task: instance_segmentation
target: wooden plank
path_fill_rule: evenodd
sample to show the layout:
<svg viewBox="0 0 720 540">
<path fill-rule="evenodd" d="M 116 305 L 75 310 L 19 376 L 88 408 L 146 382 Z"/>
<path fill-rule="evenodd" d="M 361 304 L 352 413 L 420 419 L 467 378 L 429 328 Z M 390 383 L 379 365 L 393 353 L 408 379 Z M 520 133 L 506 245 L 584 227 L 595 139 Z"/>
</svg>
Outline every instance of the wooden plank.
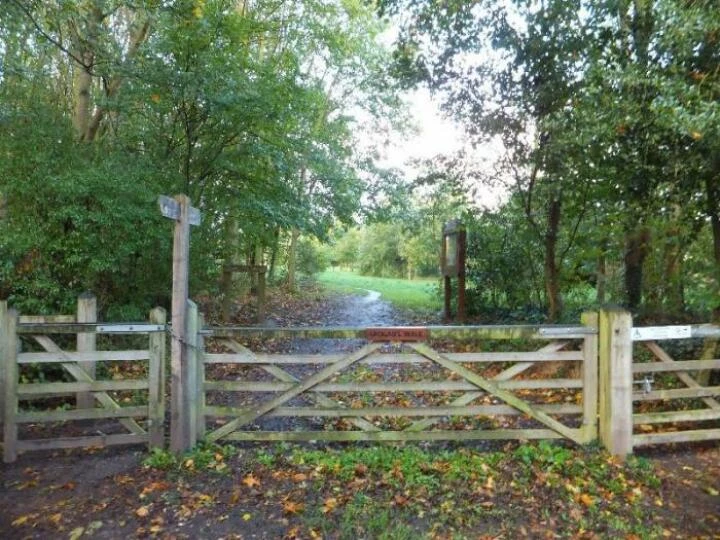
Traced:
<svg viewBox="0 0 720 540">
<path fill-rule="evenodd" d="M 535 364 L 531 362 L 526 362 L 522 363 L 518 363 L 506 369 L 494 377 L 493 380 L 500 381 L 509 380 L 530 368 Z M 465 394 L 452 401 L 450 405 L 457 406 L 462 406 L 470 404 L 476 399 L 484 395 L 484 392 L 473 391 Z M 405 428 L 405 431 L 421 431 L 439 422 L 442 418 L 438 417 L 432 418 L 417 421 Z M 567 342 L 552 342 L 535 352 L 557 352 L 567 345 Z"/>
<path fill-rule="evenodd" d="M 317 392 L 441 392 L 471 390 L 476 390 L 477 386 L 471 383 L 462 381 L 416 381 L 412 382 L 362 383 L 326 383 L 317 385 L 313 390 Z M 293 387 L 293 383 L 272 382 L 214 381 L 208 381 L 203 384 L 205 390 L 212 390 L 252 392 L 275 392 L 288 390 Z M 579 389 L 583 387 L 582 379 L 524 379 L 498 382 L 497 387 L 505 389 Z"/>
<path fill-rule="evenodd" d="M 178 195 L 175 199 L 180 206 L 180 214 L 174 228 L 173 257 L 173 274 L 172 297 L 171 332 L 171 423 L 170 448 L 174 453 L 179 454 L 191 448 L 188 428 L 187 405 L 188 401 L 187 390 L 187 356 L 188 350 L 185 345 L 186 339 L 186 321 L 188 294 L 189 257 L 190 237 L 190 199 L 184 195 Z"/>
<path fill-rule="evenodd" d="M 583 390 L 583 422 L 585 443 L 597 440 L 598 433 L 598 334 L 593 334 L 585 337 L 583 341 L 583 357 L 582 368 Z M 587 327 L 597 329 L 599 322 L 598 312 L 584 312 L 581 316 L 582 324 Z"/>
<path fill-rule="evenodd" d="M 675 399 L 698 398 L 714 396 L 720 396 L 720 386 L 712 387 L 688 388 L 677 389 L 655 390 L 646 393 L 642 392 L 636 392 L 632 394 L 632 401 L 642 401 L 665 400 Z"/>
<path fill-rule="evenodd" d="M 137 361 L 148 360 L 150 355 L 148 350 L 106 351 L 80 352 L 67 352 L 59 350 L 55 352 L 29 353 L 20 353 L 17 360 L 19 364 L 81 362 L 79 363 L 94 362 L 117 361 Z"/>
<path fill-rule="evenodd" d="M 634 425 L 663 423 L 690 422 L 704 421 L 720 419 L 720 410 L 714 409 L 698 409 L 694 410 L 673 411 L 637 414 L 633 414 L 633 421 Z"/>
<path fill-rule="evenodd" d="M 365 346 L 360 350 L 350 354 L 342 361 L 330 365 L 300 382 L 294 387 L 286 391 L 273 399 L 258 406 L 251 413 L 241 417 L 236 418 L 227 424 L 210 433 L 206 438 L 210 441 L 216 441 L 230 433 L 239 427 L 249 423 L 271 410 L 283 404 L 298 395 L 312 388 L 334 374 L 346 368 L 370 354 L 379 348 L 380 344 L 370 344 Z"/>
<path fill-rule="evenodd" d="M 337 406 L 333 407 L 279 407 L 267 413 L 265 417 L 342 417 L 385 416 L 389 417 L 464 416 L 515 416 L 525 414 L 508 405 L 479 405 L 477 406 L 434 406 L 412 407 L 376 407 L 350 408 Z M 561 415 L 576 415 L 583 412 L 581 406 L 573 404 L 550 404 L 539 405 L 538 409 L 549 413 Z M 246 408 L 215 406 L 207 406 L 206 415 L 216 417 L 240 416 L 248 413 L 250 409 Z"/>
<path fill-rule="evenodd" d="M 29 315 L 21 315 L 19 318 L 19 324 L 25 325 L 26 324 L 40 324 L 73 323 L 77 320 L 75 315 L 41 315 L 37 316 Z"/>
<path fill-rule="evenodd" d="M 582 439 L 577 430 L 566 426 L 551 417 L 546 413 L 536 409 L 533 405 L 498 387 L 497 384 L 476 374 L 463 366 L 444 357 L 424 344 L 410 344 L 412 348 L 444 367 L 456 373 L 468 381 L 499 398 L 503 401 L 512 406 L 578 444 L 582 444 Z"/>
<path fill-rule="evenodd" d="M 612 454 L 623 458 L 632 452 L 632 342 L 631 338 L 632 320 L 630 313 L 620 309 L 602 309 L 599 318 L 599 393 L 600 397 L 599 410 L 599 425 L 600 437 L 606 449 Z"/>
<path fill-rule="evenodd" d="M 162 333 L 151 333 L 149 339 L 148 396 L 148 416 L 149 448 L 164 448 L 165 392 L 166 335 Z M 157 307 L 150 312 L 150 322 L 164 325 L 166 321 L 166 312 L 163 308 Z"/>
<path fill-rule="evenodd" d="M 35 411 L 19 412 L 16 417 L 17 423 L 35 423 L 58 422 L 97 419 L 135 417 L 148 417 L 148 408 L 144 406 L 138 406 L 136 407 L 124 407 L 120 409 L 111 409 L 97 408 L 66 410 L 48 411 Z"/>
<path fill-rule="evenodd" d="M 80 295 L 77 302 L 77 322 L 84 323 L 97 323 L 97 301 L 93 294 L 87 292 Z M 90 353 L 96 351 L 96 334 L 91 332 L 78 332 L 76 339 L 76 349 L 78 353 Z M 77 408 L 92 408 L 94 404 L 94 397 L 88 393 L 79 393 L 76 397 Z M 83 361 L 78 364 L 78 367 L 86 372 L 92 379 L 96 379 L 96 361 L 94 358 L 89 361 Z"/>
<path fill-rule="evenodd" d="M 668 354 L 655 342 L 645 342 L 644 344 L 647 349 L 650 350 L 655 357 L 662 362 L 669 364 L 674 364 L 677 362 Z M 702 387 L 688 372 L 678 372 L 676 375 L 680 381 L 690 388 L 700 388 Z M 720 401 L 710 398 L 703 398 L 703 402 L 708 406 L 714 409 L 720 409 Z"/>
<path fill-rule="evenodd" d="M 183 412 L 185 424 L 184 429 L 187 433 L 188 443 L 192 449 L 196 444 L 198 439 L 197 431 L 198 415 L 197 405 L 198 389 L 201 388 L 201 384 L 198 380 L 198 372 L 197 367 L 199 359 L 197 353 L 198 315 L 198 309 L 196 304 L 192 301 L 188 299 L 187 306 L 185 341 L 187 350 L 186 359 L 186 376 L 184 380 L 185 385 L 184 394 L 187 402 L 183 405 Z"/>
<path fill-rule="evenodd" d="M 511 440 L 556 439 L 563 437 L 551 429 L 526 429 L 524 430 L 478 430 L 412 431 L 300 431 L 290 432 L 246 431 L 242 432 L 236 431 L 224 436 L 227 441 L 285 441 L 296 442 L 322 440 L 327 441 L 396 441 L 463 440 Z"/>
<path fill-rule="evenodd" d="M 240 353 L 231 354 L 223 353 L 209 353 L 205 355 L 206 363 L 213 364 L 222 364 L 226 363 L 251 365 L 260 364 L 292 365 L 301 364 L 328 364 L 336 362 L 345 356 L 340 354 L 324 354 L 306 355 L 255 353 L 246 350 Z M 445 353 L 446 357 L 456 362 L 479 363 L 512 362 L 550 362 L 583 361 L 583 351 L 566 351 L 556 352 L 542 351 L 487 353 Z M 411 364 L 427 363 L 430 361 L 418 354 L 408 353 L 378 353 L 360 362 L 367 365 L 387 364 Z"/>
<path fill-rule="evenodd" d="M 261 368 L 281 381 L 292 383 L 294 384 L 300 382 L 298 378 L 273 365 L 265 365 Z M 307 395 L 318 404 L 322 406 L 329 407 L 338 406 L 337 402 L 320 393 L 314 392 Z M 376 431 L 380 429 L 367 420 L 360 418 L 354 418 L 349 421 L 357 427 L 366 431 Z M 222 343 L 238 353 L 249 354 L 254 354 L 234 340 L 226 340 Z"/>
<path fill-rule="evenodd" d="M 17 312 L 13 309 L 8 309 L 4 302 L 0 309 L 0 348 L 2 363 L 0 371 L 4 371 L 4 417 L 3 458 L 5 463 L 11 463 L 17 459 L 18 445 L 18 427 L 16 421 L 16 416 L 18 412 L 18 403 L 17 392 L 19 373 L 16 359 L 17 353 L 17 336 L 16 332 L 17 322 Z"/>
<path fill-rule="evenodd" d="M 720 429 L 708 429 L 704 430 L 697 430 L 657 433 L 640 434 L 632 436 L 633 446 L 644 446 L 654 444 L 676 443 L 683 442 L 694 442 L 716 440 L 720 440 Z"/>
<path fill-rule="evenodd" d="M 720 359 L 714 359 L 710 360 L 676 361 L 672 363 L 633 363 L 632 370 L 633 374 L 646 373 L 671 372 L 683 371 L 684 372 L 696 370 L 715 369 L 720 369 Z"/>
<path fill-rule="evenodd" d="M 95 382 L 92 378 L 74 363 L 63 363 L 62 367 L 78 381 L 89 383 Z M 32 336 L 46 351 L 55 353 L 62 352 L 60 348 L 48 336 L 38 335 Z M 103 407 L 117 409 L 121 406 L 105 392 L 95 392 L 94 397 Z M 134 433 L 139 434 L 145 433 L 141 426 L 131 418 L 124 418 L 119 421 L 125 428 Z"/>
<path fill-rule="evenodd" d="M 115 324 L 101 323 L 27 323 L 18 326 L 17 330 L 18 334 L 44 334 L 48 335 L 59 334 L 76 334 L 80 332 L 100 334 L 126 334 L 131 335 L 141 333 L 166 332 L 165 326 L 151 325 L 144 323 L 119 323 Z"/>
<path fill-rule="evenodd" d="M 207 433 L 205 416 L 206 396 L 203 386 L 205 379 L 205 349 L 204 338 L 200 331 L 205 325 L 205 320 L 203 314 L 199 312 L 198 317 L 198 330 L 195 335 L 196 343 L 197 364 L 196 385 L 195 391 L 197 396 L 196 429 L 198 439 L 203 439 Z"/>
<path fill-rule="evenodd" d="M 120 445 L 144 443 L 148 441 L 148 434 L 116 434 L 114 435 L 99 435 L 83 437 L 69 438 L 45 439 L 35 439 L 18 441 L 18 449 L 22 451 L 53 449 L 88 448 L 93 447 L 103 447 L 115 445 Z"/>
<path fill-rule="evenodd" d="M 483 325 L 479 326 L 435 326 L 415 327 L 427 329 L 429 339 L 454 339 L 458 340 L 497 339 L 582 339 L 594 330 L 579 326 L 508 325 Z M 256 327 L 212 327 L 205 330 L 206 335 L 218 338 L 231 338 L 246 337 L 275 338 L 310 339 L 322 338 L 333 339 L 345 338 L 352 339 L 364 339 L 366 327 L 347 327 L 298 327 L 278 328 Z"/>
<path fill-rule="evenodd" d="M 58 382 L 21 384 L 17 386 L 17 392 L 19 397 L 41 396 L 48 394 L 70 394 L 80 392 L 100 392 L 130 390 L 142 390 L 148 388 L 148 380 L 131 379 L 133 380 L 78 382 Z"/>
</svg>

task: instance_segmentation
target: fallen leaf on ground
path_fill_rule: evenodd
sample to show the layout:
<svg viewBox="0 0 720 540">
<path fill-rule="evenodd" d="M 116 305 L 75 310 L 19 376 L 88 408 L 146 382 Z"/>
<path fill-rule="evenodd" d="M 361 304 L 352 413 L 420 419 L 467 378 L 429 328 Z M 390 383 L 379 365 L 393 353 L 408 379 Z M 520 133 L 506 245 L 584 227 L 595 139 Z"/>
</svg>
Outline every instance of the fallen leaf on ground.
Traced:
<svg viewBox="0 0 720 540">
<path fill-rule="evenodd" d="M 260 481 L 251 473 L 246 476 L 242 481 L 242 483 L 251 488 L 260 486 Z"/>
<path fill-rule="evenodd" d="M 333 497 L 329 498 L 327 498 L 324 502 L 322 511 L 324 512 L 322 513 L 328 513 L 335 509 L 337 506 L 337 499 Z"/>
<path fill-rule="evenodd" d="M 291 501 L 284 501 L 283 504 L 283 512 L 290 514 L 295 514 L 302 511 L 304 508 L 304 504 L 302 503 Z"/>
</svg>

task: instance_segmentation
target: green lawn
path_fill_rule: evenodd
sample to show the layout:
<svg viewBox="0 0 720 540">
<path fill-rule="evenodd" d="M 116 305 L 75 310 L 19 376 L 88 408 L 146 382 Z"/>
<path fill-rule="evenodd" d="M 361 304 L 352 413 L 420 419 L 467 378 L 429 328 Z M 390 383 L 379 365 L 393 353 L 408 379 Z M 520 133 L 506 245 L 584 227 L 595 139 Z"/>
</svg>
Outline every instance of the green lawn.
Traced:
<svg viewBox="0 0 720 540">
<path fill-rule="evenodd" d="M 383 299 L 388 301 L 401 308 L 425 310 L 437 310 L 441 308 L 441 300 L 438 294 L 439 279 L 418 279 L 412 280 L 364 276 L 348 271 L 328 270 L 315 276 L 321 284 L 330 290 L 342 292 L 358 293 L 362 290 L 371 290 L 380 292 Z"/>
</svg>

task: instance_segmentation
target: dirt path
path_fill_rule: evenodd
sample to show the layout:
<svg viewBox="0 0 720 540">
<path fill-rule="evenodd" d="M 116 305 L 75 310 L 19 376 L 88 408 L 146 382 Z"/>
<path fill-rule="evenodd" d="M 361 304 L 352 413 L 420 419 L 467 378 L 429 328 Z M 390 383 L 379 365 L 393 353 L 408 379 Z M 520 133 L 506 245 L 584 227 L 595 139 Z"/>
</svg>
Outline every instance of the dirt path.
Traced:
<svg viewBox="0 0 720 540">
<path fill-rule="evenodd" d="M 335 311 L 331 313 L 332 320 L 329 324 L 340 326 L 388 326 L 405 324 L 400 313 L 388 302 L 382 299 L 379 291 L 365 290 L 365 296 L 356 295 L 343 297 Z"/>
</svg>

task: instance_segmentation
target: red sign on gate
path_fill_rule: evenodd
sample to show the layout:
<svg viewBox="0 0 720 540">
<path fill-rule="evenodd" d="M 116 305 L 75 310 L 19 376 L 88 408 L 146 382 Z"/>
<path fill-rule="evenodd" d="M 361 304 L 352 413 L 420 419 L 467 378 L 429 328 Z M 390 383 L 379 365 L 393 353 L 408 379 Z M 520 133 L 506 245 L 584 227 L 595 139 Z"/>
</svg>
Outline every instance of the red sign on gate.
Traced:
<svg viewBox="0 0 720 540">
<path fill-rule="evenodd" d="M 382 328 L 370 328 L 366 329 L 365 334 L 366 339 L 372 342 L 417 342 L 426 341 L 428 336 L 427 328 L 421 327 L 384 327 Z"/>
</svg>

